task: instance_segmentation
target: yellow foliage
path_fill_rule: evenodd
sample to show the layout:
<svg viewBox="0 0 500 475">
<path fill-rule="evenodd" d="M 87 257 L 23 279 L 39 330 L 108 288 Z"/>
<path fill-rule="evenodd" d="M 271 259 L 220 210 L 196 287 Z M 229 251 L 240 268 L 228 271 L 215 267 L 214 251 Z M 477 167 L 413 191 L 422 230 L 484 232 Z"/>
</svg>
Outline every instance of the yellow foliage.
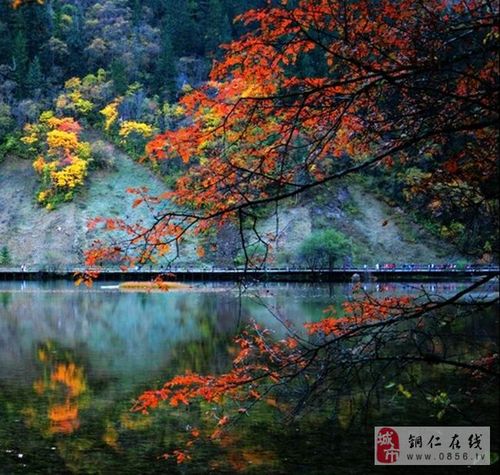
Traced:
<svg viewBox="0 0 500 475">
<path fill-rule="evenodd" d="M 154 131 L 153 127 L 145 123 L 138 122 L 134 121 L 124 121 L 121 125 L 119 132 L 119 136 L 126 138 L 133 133 L 138 134 L 144 137 L 148 137 L 152 136 Z"/>
<path fill-rule="evenodd" d="M 32 145 L 36 143 L 38 140 L 38 136 L 37 138 L 36 134 L 29 134 L 31 135 L 26 135 L 21 138 L 21 141 L 27 145 Z"/>
<path fill-rule="evenodd" d="M 89 113 L 94 109 L 94 104 L 90 101 L 83 98 L 81 92 L 77 91 L 69 94 L 69 98 L 73 101 L 76 111 L 84 115 Z"/>
<path fill-rule="evenodd" d="M 104 128 L 107 132 L 117 120 L 119 115 L 118 112 L 118 106 L 120 105 L 122 98 L 117 98 L 103 109 L 99 112 L 105 117 L 105 123 Z"/>
<path fill-rule="evenodd" d="M 88 163 L 91 158 L 91 148 L 89 143 L 79 141 L 80 125 L 73 118 L 67 117 L 60 118 L 55 116 L 50 110 L 43 113 L 38 124 L 25 126 L 25 136 L 21 139 L 24 143 L 31 145 L 35 144 L 34 150 L 38 152 L 32 166 L 38 174 L 42 176 L 42 187 L 35 199 L 48 210 L 54 209 L 54 204 L 58 201 L 68 201 L 72 199 L 74 189 L 83 184 L 87 173 Z"/>
<path fill-rule="evenodd" d="M 183 116 L 185 114 L 185 110 L 183 106 L 179 104 L 169 104 L 167 101 L 163 106 L 163 114 L 169 117 L 179 118 Z"/>
<path fill-rule="evenodd" d="M 54 118 L 54 112 L 52 111 L 44 111 L 40 116 L 39 122 L 43 124 L 44 123 L 48 123 L 49 120 L 53 118 Z"/>
<path fill-rule="evenodd" d="M 74 158 L 71 164 L 58 171 L 51 172 L 51 178 L 56 187 L 61 188 L 72 189 L 83 184 L 85 178 L 87 173 L 87 162 L 78 158 Z"/>
<path fill-rule="evenodd" d="M 69 90 L 75 90 L 81 87 L 81 79 L 78 77 L 73 77 L 68 80 L 65 83 L 64 87 Z"/>
<path fill-rule="evenodd" d="M 47 143 L 49 148 L 53 149 L 62 148 L 66 150 L 75 150 L 78 145 L 78 138 L 76 134 L 72 132 L 67 132 L 59 130 L 52 130 L 47 133 Z"/>
<path fill-rule="evenodd" d="M 63 119 L 53 116 L 52 116 L 44 119 L 43 122 L 52 129 L 55 129 L 61 126 L 63 122 Z"/>
</svg>

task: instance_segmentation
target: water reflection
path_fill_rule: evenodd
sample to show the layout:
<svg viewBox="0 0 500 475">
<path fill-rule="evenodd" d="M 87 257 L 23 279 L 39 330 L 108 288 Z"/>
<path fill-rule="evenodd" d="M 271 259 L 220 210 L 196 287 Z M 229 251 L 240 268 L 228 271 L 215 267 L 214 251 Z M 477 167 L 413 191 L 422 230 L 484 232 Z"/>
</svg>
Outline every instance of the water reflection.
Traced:
<svg viewBox="0 0 500 475">
<path fill-rule="evenodd" d="M 42 430 L 49 434 L 70 434 L 80 427 L 79 408 L 81 396 L 87 392 L 87 386 L 84 374 L 84 369 L 73 362 L 62 361 L 55 344 L 48 342 L 40 347 L 37 352 L 37 357 L 42 366 L 42 377 L 33 382 L 33 389 L 40 399 L 37 403 L 38 408 L 47 405 L 48 428 Z M 36 419 L 36 409 L 29 407 L 24 411 L 31 416 L 33 426 Z M 67 359 L 70 353 L 65 351 L 63 358 Z M 44 417 L 41 417 L 42 424 L 45 425 Z"/>
<path fill-rule="evenodd" d="M 279 334 L 285 331 L 281 321 L 289 320 L 299 327 L 305 322 L 322 318 L 325 306 L 340 304 L 354 295 L 351 284 L 312 286 L 285 284 L 270 284 L 248 289 L 240 301 L 238 287 L 216 284 L 198 285 L 192 290 L 167 293 L 124 293 L 91 289 L 76 289 L 69 283 L 1 282 L 0 290 L 0 443 L 4 451 L 0 453 L 0 465 L 8 473 L 154 473 L 165 469 L 158 457 L 166 448 L 175 447 L 176 434 L 193 422 L 194 413 L 159 411 L 150 417 L 130 413 L 131 402 L 144 389 L 158 386 L 172 375 L 188 370 L 205 373 L 225 371 L 230 363 L 235 333 L 252 319 Z M 267 412 L 259 414 L 251 420 L 259 426 L 259 440 L 248 441 L 241 435 L 222 440 L 220 448 L 225 455 L 217 459 L 213 447 L 203 447 L 205 460 L 211 460 L 211 469 L 237 471 L 248 465 L 277 464 L 275 435 L 269 411 L 277 410 L 270 404 Z M 381 295 L 421 293 L 421 285 L 370 283 L 361 290 Z M 463 283 L 425 285 L 426 293 L 455 292 L 467 285 Z M 208 407 L 205 412 L 195 417 L 213 417 Z M 202 472 L 199 466 L 193 466 L 192 473 Z"/>
</svg>

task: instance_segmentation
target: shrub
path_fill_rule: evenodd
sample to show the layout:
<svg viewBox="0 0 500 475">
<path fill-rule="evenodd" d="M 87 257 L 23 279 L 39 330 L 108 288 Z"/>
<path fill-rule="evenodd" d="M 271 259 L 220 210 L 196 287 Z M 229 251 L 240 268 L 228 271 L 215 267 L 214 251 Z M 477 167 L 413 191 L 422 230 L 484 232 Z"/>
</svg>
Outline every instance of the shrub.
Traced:
<svg viewBox="0 0 500 475">
<path fill-rule="evenodd" d="M 80 142 L 79 134 L 81 129 L 80 125 L 72 118 L 58 118 L 51 111 L 41 114 L 38 124 L 28 124 L 25 128 L 25 134 L 21 140 L 34 158 L 33 167 L 41 177 L 41 185 L 37 195 L 37 201 L 49 210 L 53 210 L 58 203 L 71 200 L 76 189 L 84 184 L 91 155 L 91 149 L 89 144 L 85 142 Z"/>
<path fill-rule="evenodd" d="M 9 250 L 7 247 L 8 246 L 3 246 L 1 250 L 0 251 L 0 265 L 8 265 L 12 263 L 12 262 Z"/>
<path fill-rule="evenodd" d="M 325 268 L 332 269 L 339 258 L 349 255 L 352 251 L 352 245 L 345 235 L 333 229 L 328 229 L 314 233 L 302 243 L 299 253 L 302 260 L 306 262 L 311 269 L 316 269 Z"/>
</svg>

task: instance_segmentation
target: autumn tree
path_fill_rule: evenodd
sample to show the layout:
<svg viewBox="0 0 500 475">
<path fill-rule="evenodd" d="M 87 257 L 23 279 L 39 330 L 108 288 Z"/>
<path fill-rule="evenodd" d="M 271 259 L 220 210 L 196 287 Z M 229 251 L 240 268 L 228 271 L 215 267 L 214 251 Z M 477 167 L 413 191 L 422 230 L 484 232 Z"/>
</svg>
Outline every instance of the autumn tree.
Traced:
<svg viewBox="0 0 500 475">
<path fill-rule="evenodd" d="M 180 102 L 186 118 L 182 126 L 159 135 L 149 144 L 147 150 L 154 161 L 183 159 L 187 169 L 171 193 L 143 199 L 150 204 L 159 204 L 154 227 L 146 229 L 120 222 L 119 226 L 129 233 L 140 260 L 180 239 L 188 229 L 204 230 L 227 221 L 238 221 L 242 230 L 245 226 L 254 229 L 263 207 L 334 183 L 345 176 L 381 169 L 423 167 L 426 178 L 412 185 L 408 191 L 413 194 L 440 193 L 430 204 L 436 210 L 455 200 L 459 206 L 481 207 L 493 217 L 498 197 L 493 184 L 497 177 L 497 99 L 496 6 L 487 1 L 446 3 L 433 0 L 400 3 L 363 0 L 353 2 L 305 1 L 285 2 L 246 12 L 239 19 L 251 30 L 226 47 L 226 57 L 215 63 L 208 83 L 184 96 Z M 309 59 L 309 75 L 302 74 L 300 66 Z M 164 200 L 173 203 L 165 211 Z"/>
<path fill-rule="evenodd" d="M 71 201 L 74 195 L 75 190 L 83 185 L 88 172 L 88 167 L 91 156 L 91 149 L 88 143 L 80 141 L 81 126 L 72 118 L 58 118 L 51 112 L 46 112 L 41 115 L 38 124 L 29 124 L 25 126 L 25 133 L 21 140 L 25 147 L 27 156 L 34 157 L 33 167 L 40 176 L 41 180 L 41 185 L 36 198 L 38 202 L 48 210 L 54 209 L 57 204 L 63 201 Z"/>
<path fill-rule="evenodd" d="M 158 206 L 153 226 L 104 221 L 106 227 L 128 232 L 126 260 L 130 264 L 144 262 L 182 238 L 190 228 L 200 232 L 230 221 L 239 227 L 242 246 L 246 246 L 245 230 L 253 229 L 259 241 L 266 241 L 255 226 L 264 209 L 305 192 L 311 193 L 346 176 L 381 169 L 422 167 L 427 175 L 410 192 L 416 194 L 439 191 L 451 201 L 463 192 L 481 196 L 480 201 L 493 212 L 498 197 L 491 186 L 497 177 L 497 87 L 498 81 L 495 18 L 498 12 L 491 2 L 460 1 L 452 4 L 433 0 L 405 2 L 359 0 L 354 2 L 305 0 L 297 2 L 285 1 L 242 14 L 241 19 L 251 30 L 226 48 L 226 57 L 215 64 L 208 84 L 185 95 L 180 101 L 186 117 L 180 126 L 158 136 L 147 147 L 152 158 L 157 161 L 183 159 L 186 169 L 172 192 L 149 197 L 146 190 L 131 190 L 138 195 L 136 205 Z M 332 308 L 328 317 L 308 326 L 310 340 L 291 328 L 288 339 L 276 342 L 266 330 L 257 326 L 237 339 L 239 350 L 230 371 L 219 376 L 190 374 L 174 377 L 161 388 L 143 393 L 135 409 L 145 412 L 164 401 L 173 406 L 204 400 L 221 407 L 220 417 L 208 436 L 215 437 L 232 419 L 246 413 L 253 404 L 278 387 L 287 386 L 287 395 L 296 395 L 296 412 L 315 402 L 338 401 L 343 391 L 359 380 L 368 386 L 358 387 L 368 401 L 393 368 L 397 375 L 416 365 L 445 365 L 474 377 L 485 377 L 490 385 L 498 379 L 497 357 L 484 347 L 472 362 L 463 355 L 451 360 L 433 342 L 441 321 L 457 322 L 474 307 L 455 306 L 472 291 L 492 279 L 488 277 L 449 298 L 437 301 L 427 297 L 421 301 L 404 298 L 377 301 L 367 296 L 354 303 L 346 303 L 341 314 Z M 126 248 L 119 241 L 111 247 L 98 245 L 88 253 L 88 263 L 94 265 L 110 253 L 118 254 Z M 182 462 L 185 452 L 168 454 Z M 478 305 L 481 310 L 495 303 L 495 299 Z M 433 204 L 436 208 L 448 205 L 444 199 Z M 460 197 L 461 206 L 475 205 Z M 407 395 L 408 391 L 400 384 L 396 390 Z"/>
</svg>

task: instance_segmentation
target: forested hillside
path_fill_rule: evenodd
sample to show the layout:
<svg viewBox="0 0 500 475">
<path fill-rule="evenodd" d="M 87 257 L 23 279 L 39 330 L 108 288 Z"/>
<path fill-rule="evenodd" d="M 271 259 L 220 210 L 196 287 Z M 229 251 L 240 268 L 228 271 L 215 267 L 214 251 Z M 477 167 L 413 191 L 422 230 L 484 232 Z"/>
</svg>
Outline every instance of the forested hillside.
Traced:
<svg viewBox="0 0 500 475">
<path fill-rule="evenodd" d="M 5 193 L 30 205 L 17 217 L 27 229 L 34 225 L 46 238 L 34 239 L 29 254 L 43 264 L 82 261 L 82 251 L 67 254 L 61 262 L 59 250 L 50 247 L 57 240 L 48 236 L 54 222 L 66 221 L 65 213 L 77 213 L 75 228 L 83 228 L 92 217 L 119 219 L 136 215 L 135 207 L 128 213 L 108 200 L 108 207 L 96 206 L 92 190 L 108 181 L 126 182 L 109 171 L 114 168 L 122 177 L 131 166 L 123 167 L 122 152 L 145 169 L 146 183 L 135 182 L 129 201 L 137 207 L 147 194 L 139 189 L 157 183 L 177 206 L 199 207 L 194 197 L 181 197 L 193 176 L 202 179 L 196 168 L 201 164 L 214 163 L 212 170 L 218 169 L 212 155 L 222 149 L 207 137 L 194 146 L 170 153 L 170 146 L 178 148 L 189 135 L 198 141 L 193 124 L 201 121 L 207 134 L 222 125 L 221 113 L 214 105 L 221 93 L 220 77 L 233 63 L 224 64 L 225 44 L 243 38 L 262 20 L 257 16 L 243 21 L 237 17 L 251 8 L 262 8 L 267 2 L 220 0 L 132 0 L 16 2 L 0 1 L 0 163 L 0 176 Z M 392 233 L 400 245 L 401 261 L 461 260 L 490 262 L 497 247 L 496 201 L 491 168 L 479 170 L 487 179 L 477 188 L 477 179 L 456 148 L 466 137 L 454 142 L 423 144 L 418 162 L 391 158 L 367 169 L 351 195 L 366 198 L 364 202 L 345 202 L 336 219 L 314 219 L 326 212 L 324 194 L 314 198 L 306 197 L 307 214 L 312 216 L 303 239 L 333 226 L 340 240 L 351 241 L 338 253 L 349 261 L 364 262 L 374 249 L 383 252 L 375 237 Z M 275 210 L 270 206 L 243 215 L 243 235 L 228 221 L 219 232 L 193 237 L 175 225 L 169 238 L 154 247 L 167 246 L 169 259 L 174 255 L 171 243 L 183 243 L 193 253 L 184 260 L 231 265 L 246 261 L 259 266 L 268 255 L 276 262 L 306 265 L 300 244 L 294 237 L 287 248 L 284 230 L 271 231 Z M 331 61 L 323 48 L 297 44 L 298 51 L 289 51 L 284 70 L 293 97 L 309 81 L 316 81 L 321 90 L 323 78 L 334 78 Z M 373 153 L 352 140 L 348 147 L 330 153 L 336 164 L 318 166 L 306 156 L 306 168 L 297 175 L 299 186 L 306 185 L 329 172 Z M 3 242 L 16 262 L 27 260 L 15 250 L 15 199 L 2 202 L 0 226 L 4 227 Z M 234 102 L 233 91 L 243 97 L 263 94 L 257 85 L 263 78 L 249 65 L 248 77 L 256 84 L 243 87 L 237 72 L 228 84 L 226 103 Z M 91 245 L 93 232 L 70 231 L 65 249 Z M 386 212 L 377 214 L 381 221 L 358 222 L 361 215 L 369 216 L 376 200 L 385 203 Z M 267 148 L 277 130 L 264 123 L 254 124 L 270 141 L 256 137 Z M 287 201 L 280 206 L 280 212 L 303 207 L 303 201 Z M 403 221 L 382 226 L 393 214 L 406 216 Z M 265 237 L 255 227 L 256 216 L 265 221 Z M 340 195 L 350 181 L 333 188 L 330 197 Z M 268 195 L 282 178 L 275 178 L 265 185 Z M 296 159 L 301 160 L 301 138 L 295 139 Z M 435 183 L 431 170 L 439 166 L 442 180 Z M 106 221 L 111 231 L 126 225 Z M 416 242 L 426 250 L 412 252 Z M 386 261 L 391 255 L 382 253 L 377 260 Z M 51 217 L 46 212 L 62 213 L 60 218 Z M 109 157 L 110 146 L 116 151 L 116 157 Z M 212 183 L 213 177 L 205 176 L 204 183 Z M 488 48 L 489 36 L 480 41 Z M 234 240 L 246 251 L 237 251 Z M 118 259 L 107 255 L 108 264 Z M 345 129 L 337 137 L 350 135 Z M 260 169 L 263 178 L 269 172 Z"/>
<path fill-rule="evenodd" d="M 149 94 L 173 98 L 187 79 L 185 69 L 176 67 L 180 57 L 203 58 L 203 63 L 196 72 L 199 80 L 205 77 L 212 58 L 218 55 L 218 47 L 241 34 L 243 28 L 233 23 L 234 17 L 246 9 L 259 5 L 259 1 L 205 0 L 183 0 L 175 1 L 149 0 L 145 1 L 131 0 L 78 1 L 54 0 L 46 2 L 30 2 L 13 11 L 9 0 L 2 0 L 0 15 L 0 59 L 2 79 L 4 100 L 11 102 L 12 96 L 18 99 L 47 99 L 70 77 L 83 77 L 102 68 L 107 69 L 114 82 L 114 94 L 123 94 L 131 83 L 139 81 L 146 87 Z"/>
</svg>

